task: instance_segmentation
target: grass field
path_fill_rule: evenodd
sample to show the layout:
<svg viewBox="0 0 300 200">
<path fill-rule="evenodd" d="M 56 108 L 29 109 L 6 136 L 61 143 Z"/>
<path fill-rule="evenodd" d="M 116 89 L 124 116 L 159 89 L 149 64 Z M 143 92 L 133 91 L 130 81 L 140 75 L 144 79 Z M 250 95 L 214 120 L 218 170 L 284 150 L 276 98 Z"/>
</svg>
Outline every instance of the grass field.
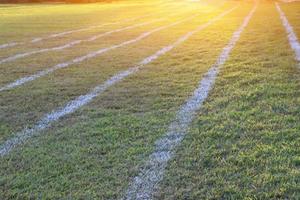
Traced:
<svg viewBox="0 0 300 200">
<path fill-rule="evenodd" d="M 300 40 L 291 40 L 276 5 L 280 8 L 292 29 L 293 36 L 300 39 L 300 2 L 250 1 L 217 0 L 183 1 L 175 0 L 169 1 L 155 0 L 151 1 L 131 0 L 109 3 L 83 4 L 44 4 L 0 5 L 0 199 L 300 199 L 300 77 Z"/>
</svg>

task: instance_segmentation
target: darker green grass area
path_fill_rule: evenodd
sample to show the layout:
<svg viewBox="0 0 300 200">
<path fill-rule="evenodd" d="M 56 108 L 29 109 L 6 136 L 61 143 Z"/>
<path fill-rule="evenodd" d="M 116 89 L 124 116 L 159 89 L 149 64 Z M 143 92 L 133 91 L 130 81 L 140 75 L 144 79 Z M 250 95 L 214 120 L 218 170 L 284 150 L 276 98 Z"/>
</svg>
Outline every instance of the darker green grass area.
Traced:
<svg viewBox="0 0 300 200">
<path fill-rule="evenodd" d="M 151 133 L 154 131 L 161 134 L 165 130 L 163 124 L 167 125 L 168 116 L 159 111 L 144 113 L 143 116 L 137 114 L 109 109 L 102 111 L 89 110 L 88 115 L 89 119 L 88 122 L 81 117 L 82 122 L 77 122 L 74 126 L 62 128 L 57 131 L 52 130 L 47 131 L 48 137 L 41 141 L 39 137 L 31 141 L 31 147 L 20 149 L 19 153 L 9 158 L 2 159 L 0 185 L 1 199 L 14 199 L 18 198 L 23 199 L 32 196 L 36 199 L 39 195 L 43 199 L 59 199 L 63 198 L 82 199 L 116 199 L 121 195 L 121 191 L 126 183 L 129 182 L 129 178 L 136 169 L 137 161 L 150 152 L 151 148 L 142 144 L 148 143 L 152 143 L 156 135 Z M 151 137 L 143 137 L 147 135 Z"/>
<path fill-rule="evenodd" d="M 262 4 L 246 29 L 234 50 L 230 59 L 221 71 L 214 88 L 200 112 L 191 129 L 177 153 L 175 159 L 171 161 L 162 185 L 162 189 L 157 192 L 156 199 L 300 199 L 300 167 L 299 163 L 300 147 L 300 95 L 299 70 L 293 58 L 293 52 L 290 48 L 276 10 L 273 4 Z"/>
</svg>

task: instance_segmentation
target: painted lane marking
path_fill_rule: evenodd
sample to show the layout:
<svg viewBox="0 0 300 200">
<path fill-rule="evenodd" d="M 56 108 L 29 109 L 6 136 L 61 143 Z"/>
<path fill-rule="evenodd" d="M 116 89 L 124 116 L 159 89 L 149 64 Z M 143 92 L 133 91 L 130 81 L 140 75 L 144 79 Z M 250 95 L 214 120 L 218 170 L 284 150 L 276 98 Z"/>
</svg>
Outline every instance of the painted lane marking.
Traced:
<svg viewBox="0 0 300 200">
<path fill-rule="evenodd" d="M 148 14 L 141 16 L 137 17 L 119 21 L 106 23 L 98 25 L 93 25 L 88 27 L 77 29 L 70 30 L 58 33 L 54 33 L 44 37 L 37 37 L 30 40 L 28 41 L 30 42 L 12 42 L 4 44 L 0 44 L 0 49 L 3 49 L 16 46 L 18 45 L 22 45 L 28 43 L 36 43 L 44 40 L 49 39 L 55 38 L 70 34 L 84 31 L 89 30 L 95 29 L 96 28 L 100 28 L 104 26 L 111 25 L 128 22 L 134 21 L 139 19 L 155 15 L 158 13 L 155 14 L 151 13 L 152 14 Z M 161 3 L 157 5 L 164 5 Z"/>
<path fill-rule="evenodd" d="M 115 33 L 132 29 L 143 26 L 153 23 L 165 20 L 163 17 L 162 19 L 154 20 L 153 20 L 146 22 L 140 23 L 125 27 L 116 29 L 115 30 L 107 31 L 107 32 L 95 35 L 87 39 L 85 39 L 75 40 L 66 44 L 54 47 L 41 49 L 27 52 L 23 53 L 19 53 L 12 56 L 10 56 L 1 60 L 0 59 L 0 64 L 1 64 L 17 60 L 17 59 L 27 57 L 35 54 L 48 52 L 51 51 L 57 51 L 72 47 L 73 46 L 77 45 L 83 42 L 91 42 L 102 37 L 110 35 L 114 33 Z"/>
<path fill-rule="evenodd" d="M 65 68 L 70 66 L 70 65 L 79 63 L 87 59 L 89 59 L 100 55 L 111 50 L 125 46 L 139 41 L 149 36 L 154 33 L 171 27 L 176 25 L 190 20 L 200 15 L 201 14 L 197 14 L 192 16 L 191 16 L 173 23 L 153 29 L 153 30 L 143 33 L 137 37 L 133 39 L 108 47 L 99 49 L 99 50 L 91 52 L 89 54 L 75 58 L 69 61 L 61 63 L 49 68 L 38 72 L 32 75 L 26 76 L 0 87 L 0 92 L 7 90 L 9 90 L 22 85 L 28 82 L 34 81 L 34 80 L 47 75 L 59 69 Z"/>
<path fill-rule="evenodd" d="M 176 147 L 180 144 L 187 132 L 190 124 L 206 99 L 213 86 L 219 71 L 229 57 L 231 51 L 237 42 L 243 30 L 247 26 L 257 7 L 257 5 L 255 5 L 236 32 L 235 31 L 230 41 L 223 50 L 217 61 L 204 76 L 200 82 L 198 87 L 184 105 L 182 105 L 176 116 L 175 120 L 171 123 L 165 136 L 164 136 L 155 143 L 155 150 L 149 157 L 145 165 L 140 171 L 139 175 L 134 178 L 127 191 L 124 199 L 129 200 L 135 199 L 140 200 L 152 199 L 153 194 L 159 183 L 163 178 L 165 170 L 169 160 L 174 156 Z"/>
<path fill-rule="evenodd" d="M 16 147 L 24 143 L 28 140 L 34 136 L 41 134 L 41 131 L 51 126 L 52 123 L 67 115 L 72 113 L 90 102 L 96 97 L 103 93 L 107 89 L 111 86 L 123 80 L 123 79 L 136 72 L 142 67 L 150 63 L 171 50 L 185 41 L 190 37 L 196 33 L 199 32 L 231 12 L 237 8 L 237 6 L 223 13 L 204 24 L 199 26 L 194 30 L 187 33 L 181 37 L 172 44 L 164 47 L 152 55 L 144 59 L 139 63 L 135 66 L 128 69 L 120 72 L 116 74 L 101 84 L 92 89 L 89 93 L 80 96 L 73 100 L 69 102 L 63 107 L 57 109 L 47 114 L 41 119 L 31 128 L 26 128 L 20 132 L 17 133 L 15 137 L 7 140 L 0 146 L 0 156 L 2 157 L 6 155 Z"/>
<path fill-rule="evenodd" d="M 284 13 L 281 9 L 278 3 L 276 3 L 276 7 L 278 12 L 279 12 L 282 23 L 286 30 L 288 39 L 291 47 L 294 50 L 295 54 L 295 58 L 299 63 L 300 61 L 300 44 L 296 35 L 293 29 L 293 28 L 288 21 Z"/>
</svg>

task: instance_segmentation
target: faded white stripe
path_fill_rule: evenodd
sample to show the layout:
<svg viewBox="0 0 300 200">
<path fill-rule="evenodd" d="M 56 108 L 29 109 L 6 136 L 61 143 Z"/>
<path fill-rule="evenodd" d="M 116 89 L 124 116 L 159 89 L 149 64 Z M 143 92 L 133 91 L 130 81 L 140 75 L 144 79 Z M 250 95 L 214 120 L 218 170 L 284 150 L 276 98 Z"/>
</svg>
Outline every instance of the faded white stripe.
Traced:
<svg viewBox="0 0 300 200">
<path fill-rule="evenodd" d="M 84 31 L 91 30 L 96 28 L 100 28 L 104 26 L 111 25 L 113 25 L 121 23 L 129 22 L 137 20 L 143 18 L 155 15 L 158 15 L 156 14 L 150 13 L 152 14 L 148 14 L 141 16 L 133 18 L 127 19 L 120 21 L 106 23 L 98 25 L 95 25 L 83 28 L 72 30 L 52 34 L 48 36 L 42 37 L 37 37 L 30 40 L 29 43 L 35 43 L 39 42 L 43 40 L 55 38 L 70 34 Z M 2 44 L 0 45 L 0 49 L 3 49 L 20 45 L 26 44 L 28 42 L 9 42 L 11 43 Z M 167 6 L 167 3 L 163 3 L 166 4 Z M 163 5 L 162 3 L 161 5 Z"/>
<path fill-rule="evenodd" d="M 177 113 L 175 120 L 171 123 L 165 136 L 157 141 L 155 144 L 155 151 L 150 155 L 146 164 L 141 170 L 138 176 L 135 177 L 131 183 L 124 199 L 142 199 L 140 200 L 152 199 L 153 194 L 159 183 L 163 178 L 164 172 L 168 162 L 174 155 L 175 148 L 180 144 L 187 132 L 189 125 L 204 102 L 213 86 L 219 70 L 228 58 L 231 51 L 235 45 L 244 29 L 253 15 L 258 5 L 255 5 L 236 32 L 235 31 L 230 41 L 221 53 L 217 61 L 204 76 L 200 82 L 198 88 L 194 92 L 192 97 L 190 97 Z"/>
<path fill-rule="evenodd" d="M 166 18 L 162 18 L 154 20 L 153 20 L 146 22 L 136 24 L 121 28 L 120 28 L 103 33 L 92 36 L 90 38 L 86 39 L 75 40 L 66 44 L 54 47 L 41 49 L 27 52 L 23 53 L 19 53 L 0 60 L 0 64 L 3 64 L 9 62 L 14 61 L 18 59 L 34 55 L 39 53 L 43 53 L 51 51 L 59 51 L 65 49 L 70 48 L 76 45 L 78 45 L 84 42 L 91 42 L 103 37 L 107 36 L 111 34 L 120 32 L 151 24 L 157 22 L 166 20 Z M 0 45 L 0 50 L 3 45 L 3 48 L 10 46 L 14 46 L 23 43 L 9 43 L 11 44 Z M 55 36 L 56 37 L 64 35 L 67 33 L 74 33 L 74 31 L 70 32 L 70 31 L 61 33 L 57 34 L 54 34 Z M 41 38 L 36 38 L 31 41 L 32 42 L 37 42 L 43 39 Z M 167 17 L 171 17 L 179 14 L 175 13 L 170 15 Z M 90 28 L 80 29 L 81 31 L 91 29 L 91 26 Z M 93 26 L 95 28 L 100 26 Z M 129 20 L 132 21 L 133 19 Z M 51 38 L 51 36 L 48 37 Z M 103 26 L 105 25 L 100 25 Z M 80 30 L 75 30 L 78 31 Z"/>
<path fill-rule="evenodd" d="M 33 136 L 41 134 L 40 130 L 41 131 L 48 127 L 54 122 L 58 120 L 62 117 L 74 112 L 83 106 L 87 104 L 104 91 L 111 86 L 119 82 L 128 76 L 136 72 L 143 66 L 151 62 L 174 48 L 189 38 L 189 37 L 207 27 L 217 20 L 236 9 L 236 7 L 231 9 L 216 17 L 210 21 L 198 27 L 194 30 L 188 33 L 181 37 L 176 41 L 172 44 L 165 47 L 161 49 L 154 54 L 146 58 L 139 63 L 135 66 L 119 73 L 118 73 L 106 81 L 102 84 L 96 87 L 90 92 L 84 95 L 78 97 L 74 100 L 66 104 L 65 106 L 45 115 L 33 128 L 26 129 L 16 134 L 16 136 L 10 139 L 5 142 L 0 147 L 0 156 L 5 156 L 13 149 L 17 146 L 23 143 Z"/>
<path fill-rule="evenodd" d="M 157 22 L 166 20 L 166 18 L 162 18 L 154 20 L 153 20 L 146 22 L 140 23 L 109 31 L 105 32 L 106 33 L 97 34 L 86 39 L 75 40 L 66 44 L 59 46 L 48 48 L 41 49 L 27 52 L 23 53 L 19 53 L 0 60 L 0 64 L 1 64 L 17 60 L 18 59 L 26 57 L 40 53 L 43 53 L 51 51 L 59 51 L 65 49 L 70 48 L 76 45 L 78 45 L 84 42 L 91 42 L 103 37 L 116 33 L 140 27 L 151 24 Z M 175 13 L 170 15 L 167 17 L 171 17 L 178 14 L 176 14 Z M 37 40 L 36 38 L 35 41 Z"/>
<path fill-rule="evenodd" d="M 300 44 L 296 35 L 293 30 L 293 27 L 289 24 L 288 20 L 285 15 L 283 11 L 281 9 L 278 3 L 276 3 L 276 7 L 280 15 L 280 17 L 282 21 L 282 23 L 286 30 L 289 42 L 292 49 L 294 50 L 296 57 L 295 57 L 298 62 L 300 62 Z"/>
<path fill-rule="evenodd" d="M 119 32 L 128 30 L 147 25 L 157 22 L 166 20 L 166 18 L 162 18 L 154 20 L 153 20 L 146 22 L 140 23 L 109 31 L 99 34 L 89 37 L 91 38 L 85 39 L 75 40 L 66 44 L 59 46 L 31 51 L 23 53 L 19 53 L 0 60 L 0 64 L 3 64 L 9 62 L 14 61 L 18 59 L 26 57 L 40 53 L 43 53 L 51 51 L 59 51 L 65 49 L 70 48 L 76 45 L 80 44 L 84 42 L 91 42 L 103 37 L 110 35 L 114 33 L 118 33 Z M 167 17 L 171 17 L 179 14 L 175 13 L 170 15 Z M 31 41 L 39 41 L 40 39 L 41 38 L 37 38 L 33 40 Z M 22 44 L 20 43 L 13 43 L 10 45 L 17 44 Z M 64 33 L 59 33 L 62 34 Z M 57 35 L 59 34 L 54 34 Z"/>
<path fill-rule="evenodd" d="M 38 42 L 42 40 L 47 39 L 59 37 L 69 34 L 80 32 L 93 29 L 102 27 L 108 25 L 113 25 L 121 23 L 133 21 L 142 18 L 147 17 L 152 15 L 154 14 L 148 14 L 146 15 L 130 19 L 114 22 L 102 24 L 103 25 L 96 25 L 85 28 L 81 28 L 81 29 L 67 31 L 50 35 L 50 36 L 43 38 L 36 38 L 30 41 L 33 43 Z"/>
<path fill-rule="evenodd" d="M 22 43 L 16 42 L 10 42 L 12 43 L 8 43 L 0 45 L 0 49 L 2 49 L 15 46 L 20 44 Z"/>
<path fill-rule="evenodd" d="M 148 15 L 143 16 L 130 19 L 126 19 L 126 20 L 114 22 L 91 26 L 84 28 L 73 30 L 71 30 L 59 33 L 52 34 L 48 36 L 44 37 L 40 37 L 34 38 L 29 41 L 30 43 L 34 43 L 39 42 L 46 39 L 54 38 L 65 35 L 69 34 L 83 31 L 88 30 L 94 29 L 95 28 L 99 28 L 108 25 L 112 25 L 127 22 L 136 20 L 146 16 L 150 15 L 152 14 L 148 14 Z M 4 49 L 9 47 L 13 47 L 18 45 L 22 45 L 26 43 L 27 42 L 11 42 L 9 43 L 8 43 L 0 45 L 0 49 Z"/>
<path fill-rule="evenodd" d="M 23 78 L 18 79 L 15 81 L 3 86 L 0 88 L 0 92 L 7 90 L 12 89 L 16 87 L 32 81 L 36 79 L 47 75 L 59 69 L 65 68 L 73 64 L 79 63 L 87 59 L 89 59 L 95 57 L 104 53 L 111 50 L 122 47 L 126 45 L 132 44 L 141 40 L 149 36 L 154 33 L 171 27 L 176 25 L 190 20 L 198 16 L 200 14 L 197 14 L 167 25 L 156 28 L 150 31 L 146 32 L 142 34 L 136 38 L 123 42 L 119 44 L 113 45 L 109 47 L 100 49 L 83 56 L 75 58 L 70 61 L 64 62 L 65 63 L 60 63 L 52 67 L 45 70 L 40 71 L 35 74 L 23 77 Z"/>
<path fill-rule="evenodd" d="M 1 60 L 0 59 L 0 64 L 1 64 L 17 60 L 17 59 L 27 57 L 35 54 L 48 52 L 51 51 L 57 51 L 72 47 L 73 46 L 77 45 L 83 42 L 91 42 L 102 37 L 107 36 L 111 34 L 123 31 L 132 29 L 143 26 L 153 23 L 165 20 L 163 17 L 162 19 L 154 20 L 152 20 L 148 22 L 139 23 L 134 25 L 129 26 L 117 29 L 103 33 L 95 35 L 87 39 L 77 40 L 75 40 L 66 44 L 63 45 L 50 48 L 46 48 L 32 51 L 23 53 L 15 54 L 17 55 L 10 56 Z"/>
</svg>

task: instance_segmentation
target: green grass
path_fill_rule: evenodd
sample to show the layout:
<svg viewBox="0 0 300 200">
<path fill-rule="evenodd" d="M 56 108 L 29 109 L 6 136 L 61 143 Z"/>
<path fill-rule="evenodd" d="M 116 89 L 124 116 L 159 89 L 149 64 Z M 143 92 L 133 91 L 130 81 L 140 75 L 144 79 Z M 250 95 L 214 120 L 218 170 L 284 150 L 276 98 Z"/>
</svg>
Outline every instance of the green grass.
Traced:
<svg viewBox="0 0 300 200">
<path fill-rule="evenodd" d="M 294 2 L 292 3 L 285 4 L 283 3 L 279 4 L 287 17 L 290 23 L 293 27 L 294 30 L 298 37 L 299 39 L 300 35 L 300 28 L 298 24 L 299 24 L 300 12 L 300 7 L 299 2 Z"/>
<path fill-rule="evenodd" d="M 185 141 L 177 152 L 177 156 L 169 165 L 167 175 L 163 183 L 163 189 L 158 192 L 157 199 L 271 199 L 300 199 L 300 174 L 299 167 L 300 139 L 299 135 L 300 127 L 299 123 L 300 117 L 299 69 L 293 59 L 293 53 L 289 48 L 285 33 L 273 4 L 260 5 L 259 9 L 234 50 L 230 59 L 221 72 L 213 91 L 205 104 Z"/>
<path fill-rule="evenodd" d="M 131 1 L 120 1 L 112 3 L 108 3 L 78 4 L 23 4 L 0 7 L 1 11 L 1 25 L 0 23 L 1 33 L 0 44 L 12 41 L 21 41 L 27 38 L 29 39 L 36 36 L 41 36 L 64 31 L 74 29 L 111 22 L 147 15 L 153 13 L 153 14 L 157 13 L 156 17 L 161 16 L 159 12 L 171 12 L 176 8 L 178 9 L 179 7 L 191 9 L 194 8 L 188 4 L 183 4 L 179 1 L 174 1 L 174 3 L 168 4 L 159 4 L 159 1 L 136 1 L 138 0 Z"/>
<path fill-rule="evenodd" d="M 169 164 L 166 175 L 155 197 L 161 199 L 269 199 L 283 198 L 296 199 L 300 195 L 299 181 L 299 121 L 300 115 L 299 74 L 283 28 L 273 3 L 261 3 L 257 11 L 234 50 L 230 59 L 222 70 L 213 90 L 193 124 L 189 133 L 178 150 L 174 159 Z M 47 199 L 117 199 L 122 197 L 133 177 L 138 174 L 140 168 L 154 149 L 154 142 L 165 134 L 178 109 L 193 92 L 202 76 L 215 61 L 223 48 L 251 9 L 253 4 L 244 2 L 238 9 L 193 37 L 181 45 L 152 63 L 144 67 L 141 71 L 110 88 L 96 99 L 73 114 L 65 117 L 38 136 L 33 138 L 27 143 L 18 147 L 8 155 L 0 159 L 0 199 L 25 199 L 29 197 Z M 16 89 L 0 93 L 0 144 L 25 127 L 31 126 L 46 113 L 85 93 L 119 71 L 130 67 L 164 46 L 174 42 L 178 37 L 238 3 L 229 1 L 221 8 L 210 13 L 204 13 L 195 20 L 157 33 L 142 41 L 107 53 L 84 62 L 56 72 Z M 166 21 L 112 35 L 91 44 L 85 44 L 59 52 L 33 56 L 0 66 L 2 84 L 39 70 L 84 54 L 93 50 L 135 37 L 141 33 L 180 18 L 179 16 Z M 144 6 L 140 9 L 124 7 L 117 5 L 98 4 L 94 7 L 87 5 L 77 14 L 85 19 L 75 27 L 89 25 L 84 21 L 93 16 L 92 24 L 97 21 L 96 16 L 103 21 L 109 21 L 126 16 L 137 16 L 148 9 L 157 12 L 162 9 Z M 42 16 L 41 22 L 57 21 L 58 16 L 51 20 L 51 9 L 62 8 L 61 14 L 68 14 L 71 20 L 73 9 L 81 9 L 73 5 L 44 5 L 47 9 L 44 14 L 34 5 L 29 7 L 19 8 L 6 8 L 8 13 L 18 9 L 34 9 L 32 16 Z M 124 24 L 104 27 L 99 30 L 84 32 L 42 43 L 42 47 L 54 46 L 78 38 L 83 38 L 93 35 L 98 31 L 102 32 L 123 26 Z M 205 12 L 213 3 L 220 2 L 215 1 L 206 5 L 187 3 L 183 4 L 181 17 L 197 12 Z M 40 48 L 34 45 L 27 46 L 0 51 L 0 57 L 16 52 Z M 127 12 L 107 19 L 101 17 L 123 9 Z M 161 15 L 126 23 L 127 25 L 157 18 L 165 15 Z M 54 32 L 68 29 L 70 25 L 67 20 L 60 28 L 55 28 Z M 21 38 L 19 30 L 6 41 L 13 41 Z M 50 29 L 32 30 L 34 35 L 50 32 Z M 20 24 L 22 19 L 12 17 L 8 19 Z M 23 34 L 30 35 L 29 27 Z M 7 35 L 6 31 L 0 31 L 1 36 Z M 296 27 L 298 22 L 294 20 L 292 25 Z M 8 30 L 14 29 L 6 25 Z"/>
<path fill-rule="evenodd" d="M 3 92 L 0 101 L 1 105 L 3 105 L 1 115 L 2 122 L 6 128 L 10 129 L 9 134 L 5 134 L 6 130 L 0 137 L 0 142 L 11 136 L 15 132 L 21 130 L 26 126 L 31 126 L 46 113 L 56 108 L 64 105 L 69 101 L 80 95 L 88 92 L 92 88 L 101 83 L 119 71 L 133 66 L 147 56 L 152 54 L 161 48 L 173 42 L 179 37 L 222 12 L 222 10 L 217 10 L 210 14 L 205 14 L 187 24 L 181 24 L 154 34 L 147 38 L 137 43 L 111 51 L 97 57 L 55 72 L 55 73 L 10 91 Z M 38 55 L 22 59 L 3 65 L 4 70 L 3 79 L 5 84 L 16 79 L 53 65 L 88 53 L 97 49 L 121 42 L 122 41 L 134 38 L 144 32 L 169 23 L 167 21 L 146 27 L 135 29 L 128 33 L 119 33 L 99 40 L 100 45 L 97 43 L 78 45 L 78 49 L 74 52 L 74 48 L 66 49 L 63 54 L 59 52 Z M 228 9 L 233 6 L 231 2 L 229 5 L 224 5 L 224 9 Z M 177 17 L 172 21 L 181 19 Z M 192 14 L 184 14 L 185 17 Z M 26 65 L 20 69 L 20 66 Z"/>
</svg>

